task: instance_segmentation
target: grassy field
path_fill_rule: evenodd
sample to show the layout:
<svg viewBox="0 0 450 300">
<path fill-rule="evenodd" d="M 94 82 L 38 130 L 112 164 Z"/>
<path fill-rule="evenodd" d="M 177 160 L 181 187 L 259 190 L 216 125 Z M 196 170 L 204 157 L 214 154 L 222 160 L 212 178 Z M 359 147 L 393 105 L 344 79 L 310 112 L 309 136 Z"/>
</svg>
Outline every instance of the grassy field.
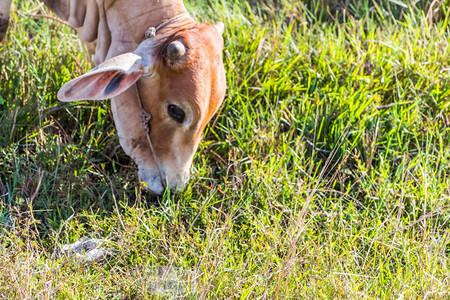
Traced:
<svg viewBox="0 0 450 300">
<path fill-rule="evenodd" d="M 58 103 L 55 93 L 63 83 L 90 68 L 76 33 L 59 21 L 41 16 L 51 14 L 36 1 L 16 0 L 7 38 L 0 46 L 0 298 L 83 299 L 208 298 L 388 299 L 450 299 L 450 83 L 449 10 L 443 0 L 413 8 L 405 1 L 345 1 L 349 6 L 323 6 L 323 1 L 186 1 L 188 8 L 199 20 L 225 22 L 225 62 L 229 87 L 225 103 L 208 127 L 193 164 L 191 181 L 181 194 L 150 197 L 139 185 L 135 165 L 120 148 L 107 102 Z M 85 236 L 104 239 L 113 256 L 89 265 L 60 255 L 62 245 L 72 243 Z"/>
</svg>

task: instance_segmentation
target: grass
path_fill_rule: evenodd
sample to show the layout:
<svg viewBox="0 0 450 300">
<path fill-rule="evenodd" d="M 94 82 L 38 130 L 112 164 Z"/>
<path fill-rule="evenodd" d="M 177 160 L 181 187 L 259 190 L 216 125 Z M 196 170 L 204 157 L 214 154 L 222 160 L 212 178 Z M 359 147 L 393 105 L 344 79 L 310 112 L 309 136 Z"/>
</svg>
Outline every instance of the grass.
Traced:
<svg viewBox="0 0 450 300">
<path fill-rule="evenodd" d="M 228 84 L 227 99 L 207 129 L 193 164 L 193 178 L 181 194 L 153 198 L 139 187 L 135 165 L 120 149 L 109 108 L 109 101 L 63 104 L 56 101 L 56 92 L 63 83 L 90 68 L 75 32 L 57 21 L 32 15 L 50 13 L 36 2 L 16 1 L 6 42 L 0 44 L 0 240 L 0 298 L 115 298 L 172 298 L 179 291 L 189 298 L 224 298 L 387 299 L 450 299 L 450 176 L 449 11 L 441 0 L 430 14 L 429 7 L 415 8 L 405 1 L 347 1 L 346 10 L 323 6 L 323 2 L 257 1 L 186 1 L 191 12 L 201 20 L 225 22 L 225 60 Z M 60 256 L 60 247 L 84 236 L 104 238 L 114 255 L 101 262 L 88 265 Z M 156 291 L 161 268 L 170 268 L 170 285 L 191 277 L 179 290 L 168 284 L 166 293 Z"/>
</svg>

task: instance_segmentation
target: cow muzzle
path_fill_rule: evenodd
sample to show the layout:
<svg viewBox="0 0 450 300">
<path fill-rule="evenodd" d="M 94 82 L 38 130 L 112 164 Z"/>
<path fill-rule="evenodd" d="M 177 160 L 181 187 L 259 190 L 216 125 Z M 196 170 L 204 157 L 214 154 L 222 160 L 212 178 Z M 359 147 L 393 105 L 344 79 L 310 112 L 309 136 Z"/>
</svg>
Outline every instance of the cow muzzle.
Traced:
<svg viewBox="0 0 450 300">
<path fill-rule="evenodd" d="M 165 176 L 165 178 L 161 178 L 160 172 L 152 168 L 146 168 L 148 167 L 141 168 L 139 167 L 138 175 L 142 185 L 146 190 L 155 195 L 163 195 L 166 189 L 174 192 L 182 190 L 185 185 L 189 179 L 189 172 L 179 173 L 175 174 L 171 174 L 171 176 Z"/>
</svg>

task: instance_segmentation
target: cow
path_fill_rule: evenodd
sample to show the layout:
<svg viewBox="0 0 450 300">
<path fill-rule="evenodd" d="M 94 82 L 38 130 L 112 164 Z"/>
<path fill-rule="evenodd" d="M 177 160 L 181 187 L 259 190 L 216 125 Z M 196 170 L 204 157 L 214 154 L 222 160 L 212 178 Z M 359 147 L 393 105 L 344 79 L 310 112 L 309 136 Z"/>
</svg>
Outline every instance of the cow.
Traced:
<svg viewBox="0 0 450 300">
<path fill-rule="evenodd" d="M 226 91 L 226 79 L 222 55 L 224 44 L 223 37 L 224 23 L 197 23 L 188 13 L 182 0 L 44 0 L 45 5 L 77 30 L 82 41 L 87 44 L 93 57 L 94 69 L 66 83 L 58 92 L 57 96 L 60 101 L 101 100 L 111 98 L 111 108 L 120 144 L 126 154 L 134 160 L 138 168 L 138 174 L 143 186 L 153 194 L 162 195 L 167 187 L 171 190 L 180 190 L 187 182 L 193 158 L 206 126 L 224 99 Z M 10 0 L 0 0 L 0 39 L 4 36 L 8 22 Z"/>
</svg>

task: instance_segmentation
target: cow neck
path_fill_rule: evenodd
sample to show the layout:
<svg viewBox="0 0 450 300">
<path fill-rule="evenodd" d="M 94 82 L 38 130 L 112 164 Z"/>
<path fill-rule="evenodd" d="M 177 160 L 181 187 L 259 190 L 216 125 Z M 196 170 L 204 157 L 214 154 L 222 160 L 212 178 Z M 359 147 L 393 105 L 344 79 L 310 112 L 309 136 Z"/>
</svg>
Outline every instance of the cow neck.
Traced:
<svg viewBox="0 0 450 300">
<path fill-rule="evenodd" d="M 109 58 L 128 52 L 134 51 L 141 41 L 145 31 L 151 26 L 156 26 L 178 15 L 186 13 L 187 10 L 182 0 L 160 0 L 156 1 L 144 0 L 79 0 L 70 0 L 70 2 L 83 2 L 94 3 L 98 2 L 98 14 L 94 11 L 88 14 L 92 20 L 100 17 L 93 28 L 88 27 L 82 30 L 86 34 L 94 29 L 97 34 L 97 48 L 105 53 L 97 55 L 96 64 L 98 64 Z M 53 2 L 69 2 L 69 0 L 56 0 Z"/>
<path fill-rule="evenodd" d="M 185 30 L 194 27 L 197 23 L 188 13 L 184 13 L 171 18 L 155 27 L 151 27 L 146 30 L 144 35 L 143 40 L 150 39 L 157 37 L 159 39 L 163 39 L 171 37 L 172 35 L 181 30 Z M 141 100 L 139 88 L 137 82 L 134 84 L 136 91 L 136 95 L 138 104 L 140 111 L 140 123 L 143 128 L 147 141 L 158 171 L 161 181 L 162 186 L 166 189 L 165 176 L 160 163 L 156 155 L 151 138 L 150 133 L 151 128 L 149 122 L 151 119 L 151 114 L 147 111 L 145 109 Z"/>
<path fill-rule="evenodd" d="M 182 13 L 161 23 L 155 27 L 150 27 L 145 31 L 144 35 L 143 40 L 149 39 L 150 38 L 165 39 L 175 34 L 180 31 L 190 29 L 196 26 L 197 22 L 187 13 Z"/>
</svg>

